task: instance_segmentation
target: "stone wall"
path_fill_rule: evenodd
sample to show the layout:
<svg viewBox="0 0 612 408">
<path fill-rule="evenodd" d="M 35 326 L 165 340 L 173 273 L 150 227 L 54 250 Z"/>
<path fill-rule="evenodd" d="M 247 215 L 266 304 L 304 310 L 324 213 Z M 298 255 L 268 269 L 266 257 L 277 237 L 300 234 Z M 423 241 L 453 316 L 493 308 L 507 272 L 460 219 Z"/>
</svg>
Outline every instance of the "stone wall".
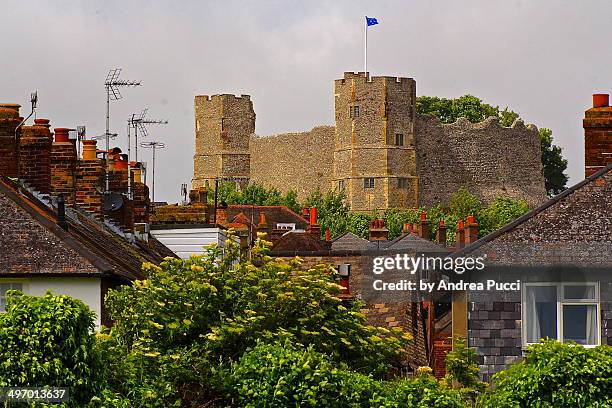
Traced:
<svg viewBox="0 0 612 408">
<path fill-rule="evenodd" d="M 545 200 L 545 191 L 539 138 L 537 128 L 533 125 L 526 126 L 518 119 L 510 128 L 502 127 L 497 119 L 490 118 L 480 123 L 473 124 L 463 117 L 451 124 L 442 124 L 436 117 L 425 115 L 417 115 L 416 127 L 417 173 L 419 177 L 420 204 L 427 206 L 447 202 L 451 195 L 463 186 L 487 203 L 499 196 L 524 200 L 532 207 L 539 205 Z"/>
<path fill-rule="evenodd" d="M 331 126 L 318 126 L 307 132 L 282 134 L 266 137 L 252 137 L 250 142 L 251 164 L 251 181 L 270 187 L 275 187 L 285 193 L 290 190 L 296 190 L 300 199 L 304 199 L 318 188 L 325 192 L 330 190 L 333 170 L 333 152 L 335 127 Z"/>
</svg>

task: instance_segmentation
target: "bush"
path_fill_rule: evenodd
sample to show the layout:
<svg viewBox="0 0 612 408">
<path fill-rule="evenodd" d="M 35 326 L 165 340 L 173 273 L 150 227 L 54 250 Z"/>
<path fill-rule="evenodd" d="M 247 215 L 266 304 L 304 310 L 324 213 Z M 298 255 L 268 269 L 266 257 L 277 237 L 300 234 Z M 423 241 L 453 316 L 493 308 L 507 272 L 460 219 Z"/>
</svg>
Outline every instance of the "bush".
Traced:
<svg viewBox="0 0 612 408">
<path fill-rule="evenodd" d="M 541 408 L 564 407 L 580 408 L 585 407 L 612 407 L 612 348 L 608 346 L 589 348 L 574 344 L 563 344 L 553 340 L 548 340 L 541 344 L 530 346 L 525 360 L 511 366 L 506 370 L 496 374 L 493 378 L 494 389 L 486 394 L 480 403 L 484 407 L 526 407 Z"/>
<path fill-rule="evenodd" d="M 96 372 L 100 365 L 97 355 L 94 351 L 94 338 L 91 333 L 94 326 L 94 315 L 83 302 L 64 296 L 56 296 L 49 293 L 42 297 L 27 296 L 16 292 L 10 292 L 6 313 L 0 314 L 0 387 L 9 387 L 24 386 L 30 387 L 53 386 L 70 388 L 70 406 L 81 406 L 97 393 Z"/>
<path fill-rule="evenodd" d="M 287 262 L 270 258 L 268 243 L 258 238 L 253 251 L 253 260 L 238 262 L 238 246 L 228 239 L 225 248 L 211 247 L 205 255 L 183 260 L 168 258 L 158 266 L 146 264 L 147 279 L 108 293 L 107 306 L 115 325 L 100 343 L 113 370 L 104 373 L 109 389 L 121 397 L 129 397 L 135 406 L 147 406 L 146 401 L 155 406 L 170 406 L 188 398 L 216 398 L 221 372 L 233 360 L 238 360 L 245 351 L 259 342 L 289 341 L 328 355 L 333 361 L 345 361 L 355 371 L 381 376 L 387 372 L 393 362 L 404 357 L 406 346 L 411 337 L 398 328 L 391 330 L 369 326 L 360 311 L 362 304 L 355 300 L 342 300 L 335 270 L 326 264 L 306 270 L 301 268 L 299 259 Z"/>
<path fill-rule="evenodd" d="M 424 408 L 459 408 L 464 406 L 460 399 L 459 394 L 439 384 L 434 378 L 427 374 L 419 376 L 417 380 L 382 381 L 363 374 L 350 371 L 345 364 L 333 361 L 329 356 L 314 351 L 312 347 L 305 348 L 287 343 L 283 344 L 260 344 L 253 349 L 245 353 L 239 361 L 232 366 L 231 373 L 228 377 L 228 392 L 237 406 L 250 408 L 261 407 L 317 407 L 330 408 L 353 407 Z"/>
</svg>

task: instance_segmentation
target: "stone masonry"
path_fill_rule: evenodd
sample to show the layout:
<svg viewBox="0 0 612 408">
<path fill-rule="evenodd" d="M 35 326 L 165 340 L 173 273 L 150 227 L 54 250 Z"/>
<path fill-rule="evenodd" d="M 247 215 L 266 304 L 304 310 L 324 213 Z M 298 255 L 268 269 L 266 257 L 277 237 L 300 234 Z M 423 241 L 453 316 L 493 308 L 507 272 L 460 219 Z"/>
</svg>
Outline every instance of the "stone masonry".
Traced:
<svg viewBox="0 0 612 408">
<path fill-rule="evenodd" d="M 248 180 L 284 191 L 295 190 L 301 200 L 318 188 L 323 192 L 343 188 L 353 211 L 377 211 L 389 208 L 410 208 L 446 202 L 459 187 L 464 186 L 488 203 L 498 196 L 524 200 L 533 207 L 545 200 L 545 190 L 537 128 L 518 121 L 507 129 L 491 118 L 476 125 L 461 119 L 452 124 L 442 124 L 434 118 L 416 113 L 416 83 L 414 79 L 401 77 L 371 77 L 363 73 L 345 72 L 343 79 L 335 80 L 335 126 L 318 126 L 307 132 L 261 137 L 255 135 L 255 113 L 249 96 L 220 95 L 195 97 L 196 152 L 194 158 L 193 188 L 211 185 L 216 177 L 236 177 L 243 184 Z"/>
</svg>

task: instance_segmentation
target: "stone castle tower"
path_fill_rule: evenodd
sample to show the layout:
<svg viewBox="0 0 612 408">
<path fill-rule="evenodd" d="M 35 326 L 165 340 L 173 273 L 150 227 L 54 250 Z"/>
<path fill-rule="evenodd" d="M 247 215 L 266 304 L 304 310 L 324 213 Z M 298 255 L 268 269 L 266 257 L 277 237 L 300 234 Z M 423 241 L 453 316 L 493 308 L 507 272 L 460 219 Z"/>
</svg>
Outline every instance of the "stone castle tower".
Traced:
<svg viewBox="0 0 612 408">
<path fill-rule="evenodd" d="M 345 72 L 334 84 L 335 126 L 317 126 L 307 132 L 295 132 L 263 137 L 255 135 L 255 115 L 250 97 L 229 95 L 195 96 L 196 152 L 194 158 L 194 189 L 213 182 L 218 177 L 232 178 L 243 185 L 250 181 L 285 193 L 293 189 L 301 201 L 317 191 L 343 190 L 353 211 L 374 212 L 395 209 L 415 208 L 446 203 L 459 188 L 464 187 L 487 203 L 499 197 L 525 200 L 529 206 L 537 206 L 546 198 L 541 159 L 540 141 L 537 128 L 518 120 L 509 127 L 503 127 L 495 116 L 477 124 L 462 118 L 451 124 L 443 124 L 436 117 L 416 113 L 416 81 L 412 78 L 388 76 L 371 77 L 364 73 Z"/>
<path fill-rule="evenodd" d="M 381 77 L 370 77 L 363 73 L 346 73 L 344 78 L 335 81 L 335 115 L 336 121 L 334 155 L 333 182 L 337 188 L 345 190 L 350 207 L 356 211 L 377 209 L 418 207 L 418 178 L 416 172 L 416 165 L 414 136 L 415 122 L 416 84 L 412 78 Z"/>
<path fill-rule="evenodd" d="M 193 188 L 204 187 L 208 182 L 212 187 L 216 178 L 230 178 L 237 181 L 242 186 L 246 185 L 250 178 L 250 160 L 249 141 L 255 130 L 255 115 L 249 95 L 236 96 L 229 94 L 211 96 L 203 95 L 195 97 L 195 118 L 196 140 L 194 160 L 194 169 Z"/>
</svg>

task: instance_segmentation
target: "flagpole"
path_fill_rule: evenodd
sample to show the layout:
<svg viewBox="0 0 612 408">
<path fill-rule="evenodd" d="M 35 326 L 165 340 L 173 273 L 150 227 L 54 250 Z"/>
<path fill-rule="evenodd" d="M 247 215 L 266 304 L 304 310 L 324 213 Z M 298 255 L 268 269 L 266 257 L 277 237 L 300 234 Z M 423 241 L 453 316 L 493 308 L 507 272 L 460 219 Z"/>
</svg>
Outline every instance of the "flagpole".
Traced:
<svg viewBox="0 0 612 408">
<path fill-rule="evenodd" d="M 364 47 L 364 75 L 367 79 L 367 35 L 368 27 L 367 20 L 367 16 L 363 19 L 365 20 L 364 23 L 365 40 Z"/>
</svg>

